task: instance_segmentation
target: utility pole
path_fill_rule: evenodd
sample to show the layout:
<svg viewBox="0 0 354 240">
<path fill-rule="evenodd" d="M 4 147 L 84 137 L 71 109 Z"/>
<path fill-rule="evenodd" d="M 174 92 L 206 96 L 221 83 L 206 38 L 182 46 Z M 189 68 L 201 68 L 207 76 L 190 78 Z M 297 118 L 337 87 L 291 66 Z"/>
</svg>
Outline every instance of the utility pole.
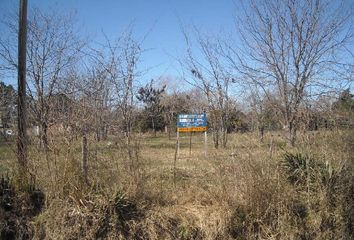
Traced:
<svg viewBox="0 0 354 240">
<path fill-rule="evenodd" d="M 18 99 L 17 103 L 18 111 L 18 126 L 17 149 L 17 154 L 20 171 L 20 175 L 21 181 L 26 181 L 27 165 L 27 148 L 26 119 L 26 51 L 27 29 L 27 0 L 20 0 L 19 13 L 19 24 L 18 47 Z"/>
</svg>

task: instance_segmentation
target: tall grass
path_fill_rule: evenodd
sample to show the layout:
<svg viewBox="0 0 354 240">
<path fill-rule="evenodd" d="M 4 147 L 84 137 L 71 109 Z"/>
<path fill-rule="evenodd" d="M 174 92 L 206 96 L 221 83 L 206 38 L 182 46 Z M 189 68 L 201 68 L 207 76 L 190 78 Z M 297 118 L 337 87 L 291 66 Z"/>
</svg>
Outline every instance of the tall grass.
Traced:
<svg viewBox="0 0 354 240">
<path fill-rule="evenodd" d="M 354 202 L 353 198 L 354 166 L 352 153 L 353 147 L 353 135 L 346 132 L 311 132 L 301 136 L 299 145 L 295 148 L 287 146 L 281 134 L 271 133 L 266 135 L 263 144 L 254 134 L 233 134 L 228 149 L 215 150 L 210 146 L 208 157 L 204 155 L 202 136 L 194 136 L 191 156 L 188 147 L 182 143 L 180 153 L 175 161 L 175 141 L 163 135 L 153 138 L 148 135 L 135 136 L 132 146 L 126 146 L 122 140 L 112 138 L 107 142 L 95 142 L 93 138 L 89 140 L 89 185 L 82 178 L 80 159 L 80 141 L 67 141 L 65 137 L 57 137 L 47 157 L 35 147 L 31 148 L 30 161 L 31 171 L 36 178 L 36 183 L 46 195 L 46 205 L 42 213 L 31 220 L 33 232 L 32 236 L 37 239 L 348 239 L 353 238 L 353 230 Z M 128 160 L 127 147 L 132 147 L 134 159 Z M 10 162 L 1 162 L 8 170 L 13 167 Z"/>
</svg>

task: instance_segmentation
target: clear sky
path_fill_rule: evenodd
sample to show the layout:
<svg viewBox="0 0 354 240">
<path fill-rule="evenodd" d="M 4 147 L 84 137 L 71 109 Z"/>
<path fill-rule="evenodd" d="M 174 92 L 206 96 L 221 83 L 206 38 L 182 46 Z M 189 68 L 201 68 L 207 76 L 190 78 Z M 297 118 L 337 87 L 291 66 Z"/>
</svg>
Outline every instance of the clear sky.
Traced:
<svg viewBox="0 0 354 240">
<path fill-rule="evenodd" d="M 181 30 L 181 22 L 187 26 L 193 24 L 203 29 L 203 31 L 216 33 L 221 30 L 231 31 L 234 27 L 234 19 L 235 5 L 233 0 L 119 0 L 63 0 L 59 1 L 51 0 L 28 0 L 29 13 L 31 8 L 36 7 L 42 10 L 50 9 L 54 9 L 62 12 L 75 11 L 79 26 L 83 26 L 83 30 L 91 36 L 95 36 L 94 41 L 103 42 L 102 30 L 110 39 L 116 37 L 130 24 L 134 24 L 134 30 L 136 38 L 142 38 L 148 33 L 147 37 L 143 45 L 144 49 L 152 49 L 143 54 L 141 69 L 151 68 L 144 78 L 148 79 L 158 77 L 163 75 L 178 76 L 177 68 L 179 67 L 174 58 L 183 56 L 185 52 L 185 48 L 184 41 Z M 0 0 L 0 17 L 8 12 L 17 10 L 19 0 Z M 0 79 L 6 81 L 6 79 Z"/>
</svg>

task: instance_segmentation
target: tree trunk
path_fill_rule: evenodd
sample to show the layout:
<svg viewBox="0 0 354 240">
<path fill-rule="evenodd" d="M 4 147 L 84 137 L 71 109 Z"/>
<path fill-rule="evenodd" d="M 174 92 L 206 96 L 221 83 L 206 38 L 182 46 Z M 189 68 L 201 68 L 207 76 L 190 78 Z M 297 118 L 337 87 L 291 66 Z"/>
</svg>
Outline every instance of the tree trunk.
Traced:
<svg viewBox="0 0 354 240">
<path fill-rule="evenodd" d="M 213 134 L 213 138 L 214 146 L 217 150 L 219 146 L 219 130 L 214 128 Z"/>
<path fill-rule="evenodd" d="M 265 127 L 262 125 L 260 128 L 260 142 L 263 143 L 264 141 L 264 133 Z"/>
<path fill-rule="evenodd" d="M 131 171 L 135 170 L 134 169 L 134 160 L 132 156 L 131 139 L 131 135 L 130 130 L 127 129 L 126 141 L 127 145 L 128 160 L 129 162 Z"/>
<path fill-rule="evenodd" d="M 156 130 L 154 118 L 152 116 L 152 125 L 153 129 L 154 137 L 156 137 Z"/>
<path fill-rule="evenodd" d="M 222 147 L 225 148 L 227 147 L 228 137 L 227 135 L 228 131 L 229 122 L 228 123 L 228 119 L 229 121 L 227 112 L 229 110 L 225 109 L 224 111 L 225 111 L 221 117 L 221 121 L 222 137 Z"/>
<path fill-rule="evenodd" d="M 40 140 L 40 144 L 43 150 L 46 152 L 48 151 L 48 145 L 49 147 L 48 140 L 48 126 L 46 122 L 47 121 L 42 121 L 41 126 L 41 135 L 40 133 L 41 138 Z"/>
<path fill-rule="evenodd" d="M 99 126 L 96 130 L 96 135 L 95 133 L 96 137 L 96 141 L 99 142 L 100 142 L 101 138 L 101 133 L 100 128 Z"/>
<path fill-rule="evenodd" d="M 82 170 L 83 178 L 85 183 L 88 184 L 88 149 L 87 134 L 85 129 L 83 130 L 82 141 Z"/>
<path fill-rule="evenodd" d="M 224 129 L 223 127 L 222 132 L 222 147 L 225 148 L 226 148 L 227 144 L 227 129 Z"/>
<path fill-rule="evenodd" d="M 295 125 L 294 122 L 290 122 L 288 126 L 288 132 L 289 136 L 288 139 L 290 145 L 294 147 L 296 142 L 296 136 L 297 130 Z"/>
<path fill-rule="evenodd" d="M 167 127 L 168 135 L 168 139 L 171 140 L 171 126 L 169 126 Z"/>
<path fill-rule="evenodd" d="M 107 128 L 104 126 L 101 127 L 102 140 L 107 140 L 108 137 Z"/>
</svg>

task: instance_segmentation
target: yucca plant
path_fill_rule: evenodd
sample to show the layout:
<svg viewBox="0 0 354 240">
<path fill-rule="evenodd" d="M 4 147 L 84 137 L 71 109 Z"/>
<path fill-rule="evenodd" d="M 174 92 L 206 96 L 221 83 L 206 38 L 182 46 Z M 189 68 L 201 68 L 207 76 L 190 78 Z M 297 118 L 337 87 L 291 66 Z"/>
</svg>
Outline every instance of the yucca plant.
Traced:
<svg viewBox="0 0 354 240">
<path fill-rule="evenodd" d="M 313 158 L 307 155 L 304 155 L 300 153 L 286 153 L 282 162 L 283 168 L 284 168 L 287 175 L 287 177 L 290 183 L 296 185 L 304 185 L 311 177 L 311 173 L 314 169 L 316 164 Z"/>
<path fill-rule="evenodd" d="M 135 218 L 139 215 L 139 211 L 138 211 L 136 203 L 130 200 L 126 197 L 126 194 L 119 191 L 115 194 L 114 202 L 113 204 L 116 214 L 118 215 L 119 219 L 123 221 L 127 221 Z"/>
</svg>

